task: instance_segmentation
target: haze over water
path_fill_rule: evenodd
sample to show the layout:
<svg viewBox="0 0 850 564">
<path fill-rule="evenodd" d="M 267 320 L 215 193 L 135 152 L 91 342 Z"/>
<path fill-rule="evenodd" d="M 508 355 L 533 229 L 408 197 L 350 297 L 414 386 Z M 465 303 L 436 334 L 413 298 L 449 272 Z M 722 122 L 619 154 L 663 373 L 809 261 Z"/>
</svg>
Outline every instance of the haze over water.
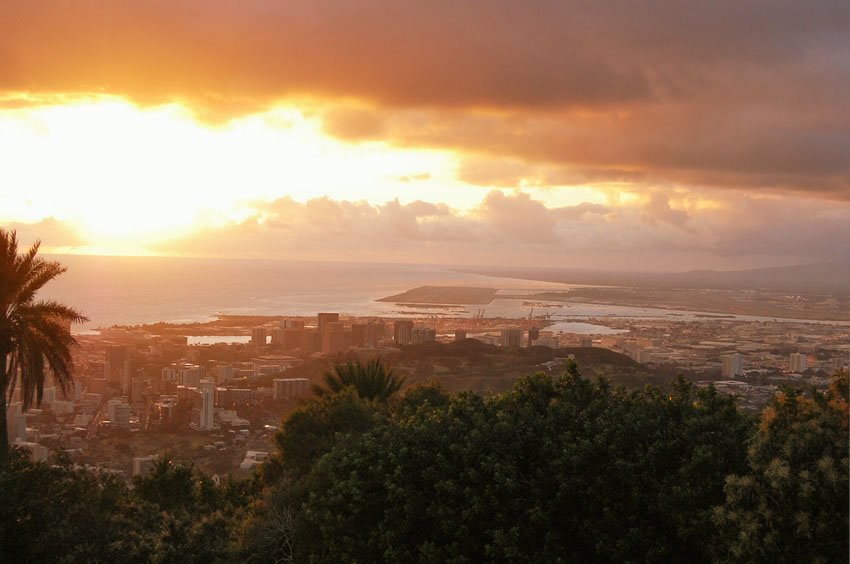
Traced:
<svg viewBox="0 0 850 564">
<path fill-rule="evenodd" d="M 162 321 L 184 323 L 213 320 L 218 314 L 249 315 L 313 315 L 322 310 L 362 316 L 391 316 L 407 315 L 424 317 L 432 315 L 471 316 L 481 308 L 488 317 L 526 317 L 532 309 L 521 299 L 496 298 L 491 304 L 432 308 L 417 306 L 402 306 L 375 300 L 423 285 L 450 285 L 501 288 L 501 293 L 515 296 L 546 289 L 566 290 L 571 285 L 493 277 L 455 271 L 449 266 L 434 265 L 211 259 L 163 257 L 119 257 L 66 255 L 55 257 L 68 267 L 68 271 L 44 291 L 43 298 L 59 300 L 81 309 L 91 320 L 77 331 L 116 325 L 136 325 Z M 674 320 L 688 320 L 703 312 L 611 305 L 570 303 L 563 306 L 535 307 L 535 315 L 550 313 L 553 322 L 578 318 L 618 316 L 627 317 L 664 317 Z M 743 320 L 774 320 L 755 316 L 734 316 Z"/>
</svg>

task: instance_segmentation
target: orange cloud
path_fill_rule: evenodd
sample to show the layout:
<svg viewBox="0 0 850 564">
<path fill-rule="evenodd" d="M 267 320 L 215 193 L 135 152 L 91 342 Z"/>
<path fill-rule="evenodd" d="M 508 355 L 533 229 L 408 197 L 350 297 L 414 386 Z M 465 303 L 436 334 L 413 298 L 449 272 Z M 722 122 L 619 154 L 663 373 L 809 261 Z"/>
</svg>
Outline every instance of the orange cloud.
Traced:
<svg viewBox="0 0 850 564">
<path fill-rule="evenodd" d="M 845 108 L 850 91 L 850 45 L 846 40 L 847 4 L 842 0 L 779 0 L 766 4 L 753 0 L 655 0 L 648 3 L 567 1 L 520 3 L 508 0 L 409 2 L 389 0 L 305 0 L 288 2 L 209 0 L 78 1 L 6 0 L 0 6 L 0 93 L 42 94 L 104 92 L 144 103 L 184 100 L 206 119 L 224 119 L 261 110 L 284 98 L 303 97 L 314 101 L 329 133 L 346 140 L 379 139 L 402 145 L 451 148 L 471 157 L 510 158 L 532 168 L 541 183 L 620 182 L 798 192 L 833 199 L 850 199 L 850 116 Z"/>
</svg>

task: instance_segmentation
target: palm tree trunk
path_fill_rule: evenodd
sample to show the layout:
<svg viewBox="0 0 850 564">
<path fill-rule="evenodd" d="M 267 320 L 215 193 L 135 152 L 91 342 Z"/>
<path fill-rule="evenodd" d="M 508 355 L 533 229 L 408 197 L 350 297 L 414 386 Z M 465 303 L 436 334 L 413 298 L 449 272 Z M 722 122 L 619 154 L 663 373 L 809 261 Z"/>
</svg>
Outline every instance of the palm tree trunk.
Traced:
<svg viewBox="0 0 850 564">
<path fill-rule="evenodd" d="M 7 355 L 3 353 L 0 357 L 2 360 L 2 366 L 0 366 L 0 391 L 2 394 L 0 402 L 0 406 L 2 406 L 2 410 L 0 410 L 0 463 L 4 460 L 9 448 L 8 434 L 7 429 L 7 409 L 8 405 L 7 390 L 9 382 L 9 375 L 7 369 Z"/>
</svg>

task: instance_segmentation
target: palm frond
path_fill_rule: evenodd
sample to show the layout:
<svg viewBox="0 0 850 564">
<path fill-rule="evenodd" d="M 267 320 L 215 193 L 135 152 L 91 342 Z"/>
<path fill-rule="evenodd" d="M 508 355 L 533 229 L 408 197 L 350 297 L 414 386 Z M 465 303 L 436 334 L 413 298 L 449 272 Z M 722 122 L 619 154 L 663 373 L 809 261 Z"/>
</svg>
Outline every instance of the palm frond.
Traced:
<svg viewBox="0 0 850 564">
<path fill-rule="evenodd" d="M 384 402 L 401 389 L 404 381 L 404 377 L 398 377 L 377 358 L 365 364 L 358 362 L 349 362 L 345 364 L 336 365 L 333 371 L 324 374 L 325 386 L 314 386 L 314 392 L 319 396 L 337 393 L 348 386 L 355 389 L 360 397 L 367 400 Z"/>
</svg>

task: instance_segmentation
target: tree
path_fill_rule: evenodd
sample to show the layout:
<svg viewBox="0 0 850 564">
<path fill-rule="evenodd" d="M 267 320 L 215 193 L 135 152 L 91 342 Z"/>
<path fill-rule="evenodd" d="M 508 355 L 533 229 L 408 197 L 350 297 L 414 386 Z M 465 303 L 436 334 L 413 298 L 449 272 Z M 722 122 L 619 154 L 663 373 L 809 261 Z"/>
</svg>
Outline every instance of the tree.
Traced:
<svg viewBox="0 0 850 564">
<path fill-rule="evenodd" d="M 362 399 L 353 388 L 349 387 L 331 395 L 327 394 L 307 402 L 289 415 L 282 423 L 281 429 L 276 433 L 275 440 L 279 452 L 263 464 L 263 474 L 267 483 L 275 483 L 285 474 L 302 475 L 308 472 L 316 460 L 331 450 L 335 444 L 347 435 L 363 433 L 374 427 L 381 417 L 378 404 Z"/>
<path fill-rule="evenodd" d="M 359 362 L 351 362 L 334 366 L 333 372 L 327 372 L 324 377 L 325 381 L 324 386 L 314 386 L 314 392 L 318 395 L 334 394 L 349 386 L 354 387 L 358 394 L 363 399 L 371 401 L 385 402 L 400 389 L 405 378 L 394 375 L 392 370 L 387 368 L 379 359 L 375 359 L 364 365 Z"/>
<path fill-rule="evenodd" d="M 290 484 L 279 508 L 293 512 L 288 538 L 293 540 L 295 560 L 392 562 L 405 561 L 454 562 L 498 561 L 537 562 L 707 561 L 709 553 L 713 508 L 723 502 L 724 476 L 747 468 L 745 442 L 751 430 L 748 419 L 736 409 L 733 401 L 711 389 L 699 390 L 681 380 L 663 391 L 654 387 L 638 393 L 583 379 L 573 365 L 562 379 L 541 374 L 520 380 L 511 392 L 483 398 L 468 392 L 448 397 L 433 388 L 422 388 L 392 407 L 389 417 L 366 431 L 335 442 L 322 457 L 314 457 L 308 473 Z"/>
<path fill-rule="evenodd" d="M 55 301 L 35 301 L 36 294 L 46 284 L 67 270 L 59 262 L 43 260 L 37 256 L 40 242 L 33 244 L 27 252 L 18 253 L 17 233 L 0 229 L 0 391 L 2 395 L 2 416 L 0 420 L 0 458 L 4 457 L 9 447 L 6 426 L 6 408 L 17 385 L 21 387 L 24 410 L 28 409 L 33 402 L 40 405 L 45 381 L 45 365 L 49 368 L 53 381 L 65 392 L 72 383 L 73 364 L 70 349 L 77 344 L 70 332 L 70 323 L 87 321 L 85 317 L 76 310 Z"/>
<path fill-rule="evenodd" d="M 827 393 L 812 392 L 809 396 L 797 390 L 788 390 L 776 397 L 763 413 L 760 426 L 752 441 L 748 454 L 749 468 L 747 472 L 727 477 L 725 504 L 716 510 L 715 519 L 720 532 L 717 555 L 719 560 L 741 562 L 846 562 L 848 551 L 848 498 L 850 494 L 848 458 L 848 373 L 844 372 L 837 375 Z"/>
</svg>

